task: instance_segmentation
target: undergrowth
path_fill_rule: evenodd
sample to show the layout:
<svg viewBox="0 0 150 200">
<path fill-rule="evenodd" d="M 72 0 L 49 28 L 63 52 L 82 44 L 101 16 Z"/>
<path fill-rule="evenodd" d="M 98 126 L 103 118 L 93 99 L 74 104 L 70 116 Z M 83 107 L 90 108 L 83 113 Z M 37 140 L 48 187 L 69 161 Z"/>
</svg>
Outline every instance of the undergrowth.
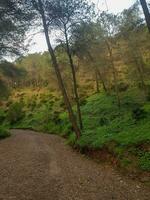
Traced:
<svg viewBox="0 0 150 200">
<path fill-rule="evenodd" d="M 0 126 L 0 139 L 3 139 L 10 136 L 10 133 L 6 127 L 2 126 Z"/>
<path fill-rule="evenodd" d="M 129 91 L 122 95 L 121 103 L 121 107 L 118 108 L 115 95 L 96 94 L 87 98 L 81 108 L 84 128 L 80 139 L 77 141 L 65 110 L 64 104 L 62 99 L 56 97 L 52 94 L 39 95 L 39 94 L 29 97 L 22 95 L 14 101 L 9 100 L 7 108 L 7 112 L 0 110 L 0 120 L 8 124 L 13 128 L 17 128 L 32 129 L 38 131 L 54 134 L 58 134 L 66 137 L 69 144 L 76 146 L 82 150 L 84 149 L 99 150 L 104 148 L 119 160 L 120 164 L 125 167 L 133 165 L 142 170 L 146 171 L 150 171 L 150 159 L 149 148 L 145 149 L 140 147 L 146 143 L 149 147 L 150 141 L 150 102 L 145 100 L 145 98 L 137 92 Z"/>
</svg>

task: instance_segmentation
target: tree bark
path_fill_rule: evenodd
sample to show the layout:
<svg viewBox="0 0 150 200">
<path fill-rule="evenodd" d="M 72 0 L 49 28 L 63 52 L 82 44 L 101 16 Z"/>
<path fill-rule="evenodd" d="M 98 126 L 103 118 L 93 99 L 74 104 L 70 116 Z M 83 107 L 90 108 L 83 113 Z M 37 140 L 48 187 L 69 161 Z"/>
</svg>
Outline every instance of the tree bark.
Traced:
<svg viewBox="0 0 150 200">
<path fill-rule="evenodd" d="M 147 5 L 146 0 L 140 0 L 141 4 L 145 17 L 147 25 L 149 32 L 150 34 L 150 13 Z"/>
<path fill-rule="evenodd" d="M 75 98 L 76 103 L 77 107 L 77 109 L 79 124 L 82 131 L 83 128 L 82 117 L 81 112 L 79 98 L 77 86 L 76 73 L 75 68 L 72 57 L 70 50 L 68 38 L 66 27 L 64 25 L 65 34 L 66 46 L 67 54 L 69 59 L 70 65 L 72 71 L 73 83 Z"/>
<path fill-rule="evenodd" d="M 135 57 L 135 62 L 137 70 L 139 74 L 140 79 L 142 88 L 143 89 L 146 96 L 147 96 L 147 92 L 146 85 L 144 80 L 143 67 L 143 62 L 141 59 L 139 63 Z"/>
<path fill-rule="evenodd" d="M 120 96 L 118 86 L 118 82 L 116 73 L 116 69 L 115 69 L 113 57 L 112 50 L 108 41 L 105 40 L 108 50 L 110 59 L 111 67 L 112 65 L 113 75 L 115 87 L 115 91 L 117 96 L 118 106 L 120 109 L 121 105 Z"/>
<path fill-rule="evenodd" d="M 68 111 L 70 121 L 72 125 L 76 135 L 77 139 L 81 136 L 80 130 L 77 124 L 76 119 L 71 106 L 66 90 L 63 82 L 62 78 L 57 61 L 53 48 L 52 48 L 49 36 L 48 27 L 46 21 L 45 15 L 43 7 L 41 0 L 38 0 L 39 7 L 39 11 L 41 15 L 43 24 L 44 31 L 47 44 L 48 48 L 48 50 L 50 54 L 52 61 L 53 66 L 55 70 L 55 71 L 58 81 L 59 86 L 61 90 L 64 100 L 66 106 Z"/>
<path fill-rule="evenodd" d="M 95 78 L 96 86 L 96 90 L 98 94 L 100 92 L 99 87 L 98 73 L 97 70 L 98 72 L 97 67 L 94 66 Z M 91 62 L 93 63 L 94 61 L 93 57 L 89 51 L 87 51 L 89 57 Z"/>
<path fill-rule="evenodd" d="M 95 74 L 96 86 L 97 93 L 101 92 L 100 91 L 99 86 L 99 82 L 97 70 L 95 67 Z"/>
<path fill-rule="evenodd" d="M 100 71 L 100 70 L 97 69 L 97 72 L 102 83 L 104 91 L 107 93 L 107 89 L 104 81 L 102 77 L 102 75 Z"/>
<path fill-rule="evenodd" d="M 97 92 L 101 91 L 99 89 L 98 75 L 102 83 L 104 91 L 107 92 L 107 89 L 105 83 L 99 70 L 95 65 L 96 82 L 97 88 Z M 88 53 L 89 57 L 92 63 L 93 61 L 94 63 L 94 60 L 91 54 L 90 53 L 89 51 Z"/>
</svg>

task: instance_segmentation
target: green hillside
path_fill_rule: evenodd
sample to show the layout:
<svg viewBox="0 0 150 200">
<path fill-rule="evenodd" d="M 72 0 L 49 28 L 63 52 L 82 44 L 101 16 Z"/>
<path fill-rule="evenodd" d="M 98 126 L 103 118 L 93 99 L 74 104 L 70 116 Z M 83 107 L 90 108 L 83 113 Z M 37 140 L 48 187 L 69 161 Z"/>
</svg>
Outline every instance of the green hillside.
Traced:
<svg viewBox="0 0 150 200">
<path fill-rule="evenodd" d="M 150 169 L 150 82 L 150 35 L 144 20 L 141 15 L 140 5 L 137 3 L 117 15 L 107 12 L 102 12 L 98 15 L 91 14 L 89 10 L 86 20 L 83 19 L 78 23 L 77 13 L 81 15 L 83 8 L 79 6 L 76 12 L 72 12 L 70 17 L 66 23 L 62 22 L 65 15 L 61 16 L 55 16 L 58 10 L 49 13 L 58 20 L 51 22 L 53 29 L 64 31 L 64 39 L 57 38 L 56 44 L 54 48 L 49 48 L 49 52 L 29 54 L 25 56 L 20 56 L 12 63 L 0 58 L 0 139 L 10 136 L 8 129 L 16 128 L 21 129 L 31 129 L 42 133 L 56 134 L 66 138 L 67 143 L 82 153 L 95 157 L 99 160 L 106 160 L 131 172 L 149 173 Z"/>
</svg>

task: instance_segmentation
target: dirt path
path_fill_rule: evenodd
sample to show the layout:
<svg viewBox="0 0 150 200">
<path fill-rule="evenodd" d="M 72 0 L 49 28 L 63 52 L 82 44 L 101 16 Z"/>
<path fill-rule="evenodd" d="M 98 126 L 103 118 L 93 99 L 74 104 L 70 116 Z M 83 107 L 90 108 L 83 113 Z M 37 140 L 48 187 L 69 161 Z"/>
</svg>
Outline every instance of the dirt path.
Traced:
<svg viewBox="0 0 150 200">
<path fill-rule="evenodd" d="M 122 177 L 114 170 L 108 166 L 98 164 L 73 151 L 69 146 L 65 145 L 64 140 L 57 136 L 42 134 L 38 134 L 31 131 L 13 130 L 13 134 L 10 138 L 0 141 L 0 200 L 113 200 L 150 200 L 150 191 L 142 185 L 140 184 Z"/>
</svg>

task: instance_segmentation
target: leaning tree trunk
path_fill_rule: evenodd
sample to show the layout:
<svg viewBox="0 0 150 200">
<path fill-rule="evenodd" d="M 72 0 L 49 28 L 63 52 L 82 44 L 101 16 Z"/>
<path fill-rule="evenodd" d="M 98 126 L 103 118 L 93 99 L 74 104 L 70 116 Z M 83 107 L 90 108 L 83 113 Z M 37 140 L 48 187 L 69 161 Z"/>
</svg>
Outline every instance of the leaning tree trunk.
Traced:
<svg viewBox="0 0 150 200">
<path fill-rule="evenodd" d="M 76 73 L 75 68 L 72 57 L 70 50 L 69 44 L 68 37 L 66 29 L 66 27 L 64 27 L 65 31 L 66 46 L 67 50 L 67 54 L 69 59 L 70 65 L 72 71 L 73 83 L 75 98 L 75 100 L 77 105 L 77 109 L 79 124 L 82 131 L 83 127 L 81 112 L 79 98 L 77 86 Z"/>
<path fill-rule="evenodd" d="M 77 138 L 79 138 L 81 134 L 77 124 L 76 119 L 73 112 L 68 96 L 63 82 L 59 68 L 55 54 L 53 48 L 52 48 L 49 36 L 48 28 L 47 25 L 45 15 L 43 8 L 43 6 L 41 0 L 38 0 L 39 6 L 39 11 L 41 15 L 43 24 L 44 30 L 45 35 L 48 48 L 48 50 L 50 54 L 55 71 L 58 81 L 59 86 L 61 90 L 64 100 L 66 106 L 69 114 L 69 118 L 75 132 Z"/>
<path fill-rule="evenodd" d="M 145 17 L 147 25 L 149 31 L 150 33 L 150 13 L 147 5 L 146 0 L 140 0 L 142 7 Z"/>
</svg>

